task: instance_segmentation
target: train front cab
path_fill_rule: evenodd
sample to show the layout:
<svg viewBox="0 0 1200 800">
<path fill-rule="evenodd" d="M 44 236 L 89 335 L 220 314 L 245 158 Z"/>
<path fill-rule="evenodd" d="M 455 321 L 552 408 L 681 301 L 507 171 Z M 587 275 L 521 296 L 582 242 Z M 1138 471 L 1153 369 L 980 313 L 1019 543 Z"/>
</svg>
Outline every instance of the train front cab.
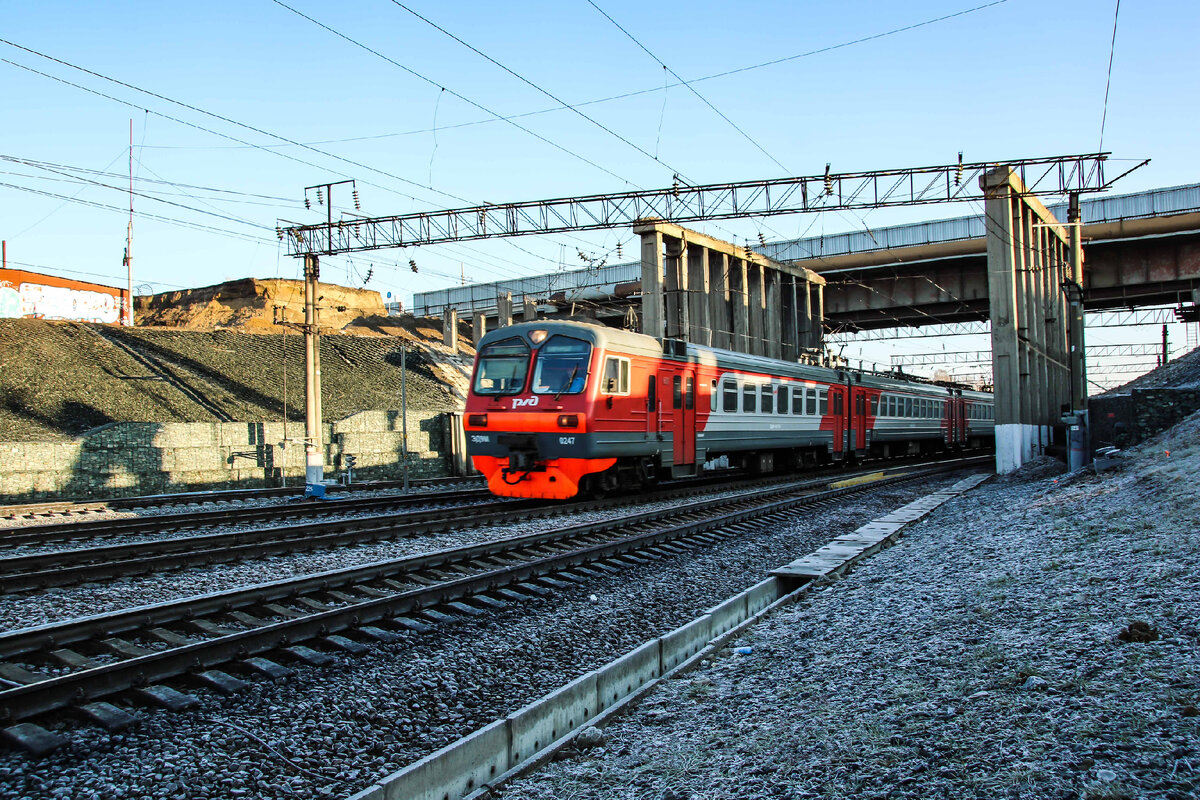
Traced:
<svg viewBox="0 0 1200 800">
<path fill-rule="evenodd" d="M 481 340 L 464 417 L 467 451 L 477 469 L 487 477 L 490 491 L 501 496 L 562 499 L 574 496 L 585 474 L 606 469 L 615 460 L 590 458 L 589 398 L 592 393 L 599 355 L 594 336 L 582 326 L 565 327 L 562 322 L 543 325 L 519 325 L 492 332 Z"/>
</svg>

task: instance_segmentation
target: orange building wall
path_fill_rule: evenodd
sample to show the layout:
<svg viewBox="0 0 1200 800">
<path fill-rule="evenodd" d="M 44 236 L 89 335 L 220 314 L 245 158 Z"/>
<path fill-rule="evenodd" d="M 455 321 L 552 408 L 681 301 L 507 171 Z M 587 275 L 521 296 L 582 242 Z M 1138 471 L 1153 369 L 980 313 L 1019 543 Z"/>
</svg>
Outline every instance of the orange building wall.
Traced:
<svg viewBox="0 0 1200 800">
<path fill-rule="evenodd" d="M 126 290 L 94 283 L 46 275 L 22 270 L 0 269 L 0 318 L 12 318 L 23 317 L 116 323 L 121 321 L 122 311 L 128 300 Z"/>
</svg>

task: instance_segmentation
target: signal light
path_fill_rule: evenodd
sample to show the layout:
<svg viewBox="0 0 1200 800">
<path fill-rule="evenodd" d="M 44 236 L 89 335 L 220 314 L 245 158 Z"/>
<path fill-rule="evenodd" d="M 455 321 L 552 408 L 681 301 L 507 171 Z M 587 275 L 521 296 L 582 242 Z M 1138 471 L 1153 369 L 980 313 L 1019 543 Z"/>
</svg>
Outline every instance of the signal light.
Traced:
<svg viewBox="0 0 1200 800">
<path fill-rule="evenodd" d="M 563 415 L 559 415 L 557 421 L 559 427 L 564 428 L 576 428 L 579 424 L 579 417 L 575 414 L 565 414 Z"/>
<path fill-rule="evenodd" d="M 487 414 L 470 414 L 467 418 L 468 425 L 475 427 L 487 427 Z"/>
</svg>

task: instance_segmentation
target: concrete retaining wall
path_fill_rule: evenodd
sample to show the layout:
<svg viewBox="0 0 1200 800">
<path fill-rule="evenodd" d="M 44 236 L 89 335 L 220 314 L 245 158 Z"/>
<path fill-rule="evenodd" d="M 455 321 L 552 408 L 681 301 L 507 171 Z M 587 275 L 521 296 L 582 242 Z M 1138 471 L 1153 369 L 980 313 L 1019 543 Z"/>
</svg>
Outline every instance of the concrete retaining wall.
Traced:
<svg viewBox="0 0 1200 800">
<path fill-rule="evenodd" d="M 304 424 L 271 422 L 236 423 L 118 423 L 102 426 L 69 443 L 0 442 L 0 503 L 115 497 L 207 489 L 279 486 L 285 477 L 290 485 L 301 486 L 305 475 Z M 356 456 L 355 480 L 377 480 L 403 477 L 403 421 L 400 411 L 376 410 L 361 412 L 323 426 L 327 479 L 344 472 L 346 455 Z M 437 477 L 449 474 L 450 454 L 449 415 L 443 412 L 409 412 L 408 417 L 408 465 L 411 478 Z"/>
<path fill-rule="evenodd" d="M 1176 424 L 1200 408 L 1200 389 L 1151 388 L 1133 390 L 1128 394 L 1089 399 L 1089 419 L 1093 449 L 1109 444 L 1126 448 Z"/>
</svg>

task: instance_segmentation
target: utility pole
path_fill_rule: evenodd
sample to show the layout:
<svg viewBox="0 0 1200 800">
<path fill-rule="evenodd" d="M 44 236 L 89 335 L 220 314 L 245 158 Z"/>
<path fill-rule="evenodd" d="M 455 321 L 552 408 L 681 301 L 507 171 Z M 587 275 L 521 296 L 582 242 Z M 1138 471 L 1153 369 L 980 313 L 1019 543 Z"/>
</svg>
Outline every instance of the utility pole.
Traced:
<svg viewBox="0 0 1200 800">
<path fill-rule="evenodd" d="M 301 329 L 305 336 L 305 392 L 306 412 L 305 416 L 306 496 L 324 497 L 324 462 L 322 398 L 320 356 L 320 339 L 316 307 L 319 285 L 319 254 L 311 253 L 304 256 L 304 287 L 305 319 L 302 325 L 281 322 Z M 314 191 L 318 205 L 325 204 L 327 209 L 327 224 L 332 226 L 332 190 L 335 185 L 354 184 L 353 179 L 305 187 L 305 207 L 311 207 L 308 192 Z M 359 208 L 359 197 L 356 187 L 352 191 L 355 207 Z M 326 250 L 324 254 L 331 255 L 334 250 Z"/>
<path fill-rule="evenodd" d="M 305 337 L 305 388 L 306 410 L 305 441 L 306 463 L 306 496 L 323 496 L 324 461 L 320 405 L 321 391 L 319 352 L 320 343 L 315 303 L 319 274 L 319 258 L 316 254 L 304 256 L 304 280 L 305 319 L 303 329 Z"/>
</svg>

